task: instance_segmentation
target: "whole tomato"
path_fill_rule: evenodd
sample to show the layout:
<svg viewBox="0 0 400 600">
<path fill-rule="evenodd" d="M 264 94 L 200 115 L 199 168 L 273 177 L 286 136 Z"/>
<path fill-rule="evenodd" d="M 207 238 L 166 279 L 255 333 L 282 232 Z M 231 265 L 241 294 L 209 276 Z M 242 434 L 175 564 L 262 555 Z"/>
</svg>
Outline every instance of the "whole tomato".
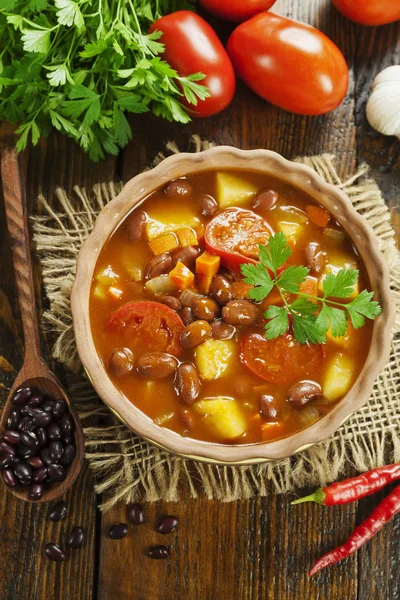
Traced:
<svg viewBox="0 0 400 600">
<path fill-rule="evenodd" d="M 196 14 L 190 11 L 182 10 L 162 17 L 153 23 L 149 30 L 150 33 L 156 30 L 161 31 L 163 35 L 160 40 L 165 46 L 163 57 L 182 77 L 198 72 L 203 72 L 207 76 L 200 82 L 209 88 L 211 96 L 203 100 L 199 100 L 197 106 L 189 103 L 185 98 L 180 99 L 182 103 L 194 112 L 193 116 L 204 117 L 210 116 L 223 110 L 231 101 L 235 92 L 236 80 L 232 64 L 222 44 L 214 31 L 206 21 Z"/>
<path fill-rule="evenodd" d="M 346 62 L 338 47 L 325 35 L 312 26 L 270 13 L 264 12 L 241 24 L 234 30 L 228 41 L 227 50 L 237 73 L 253 91 L 268 101 L 286 110 L 303 115 L 318 115 L 333 110 L 342 102 L 348 87 L 348 70 Z"/>
<path fill-rule="evenodd" d="M 365 0 L 361 1 L 351 0 L 332 0 L 333 3 L 345 17 L 360 24 L 373 26 L 386 24 L 400 19 L 400 0 Z"/>
<path fill-rule="evenodd" d="M 200 0 L 200 4 L 211 13 L 223 19 L 236 22 L 241 22 L 246 20 L 261 12 L 265 11 L 272 7 L 276 0 Z"/>
</svg>

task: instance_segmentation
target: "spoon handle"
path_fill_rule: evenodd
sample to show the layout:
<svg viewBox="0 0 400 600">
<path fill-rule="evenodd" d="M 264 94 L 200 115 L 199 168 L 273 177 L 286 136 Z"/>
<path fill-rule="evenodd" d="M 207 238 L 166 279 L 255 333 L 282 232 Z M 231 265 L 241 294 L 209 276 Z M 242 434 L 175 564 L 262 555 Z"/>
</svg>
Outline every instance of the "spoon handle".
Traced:
<svg viewBox="0 0 400 600">
<path fill-rule="evenodd" d="M 11 243 L 13 263 L 19 299 L 25 344 L 25 355 L 33 358 L 41 356 L 38 325 L 35 302 L 35 296 L 30 248 L 28 224 L 25 197 L 25 187 L 21 179 L 21 172 L 17 152 L 14 146 L 10 146 L 3 149 L 1 155 L 1 171 L 5 208 L 7 220 L 7 225 Z"/>
</svg>

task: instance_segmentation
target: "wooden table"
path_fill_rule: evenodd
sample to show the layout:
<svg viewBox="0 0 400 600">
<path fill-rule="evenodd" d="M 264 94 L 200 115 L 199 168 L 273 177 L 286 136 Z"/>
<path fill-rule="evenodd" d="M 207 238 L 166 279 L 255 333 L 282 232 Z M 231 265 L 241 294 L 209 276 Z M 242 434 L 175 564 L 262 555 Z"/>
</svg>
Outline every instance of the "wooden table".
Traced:
<svg viewBox="0 0 400 600">
<path fill-rule="evenodd" d="M 125 540 L 111 541 L 106 534 L 110 524 L 126 520 L 126 508 L 122 505 L 103 515 L 96 508 L 99 501 L 93 491 L 93 479 L 87 466 L 66 498 L 69 508 L 67 519 L 57 525 L 46 520 L 48 506 L 33 506 L 17 501 L 0 485 L 0 600 L 253 600 L 257 599 L 280 600 L 328 599 L 343 600 L 399 600 L 400 518 L 390 524 L 355 556 L 309 581 L 306 571 L 319 555 L 342 542 L 382 498 L 383 493 L 348 507 L 328 509 L 314 505 L 290 506 L 291 495 L 274 496 L 227 504 L 200 500 L 184 499 L 177 505 L 162 502 L 146 507 L 146 525 L 131 529 Z M 385 138 L 372 131 L 365 120 L 365 106 L 372 80 L 382 68 L 400 62 L 400 23 L 378 28 L 359 27 L 342 18 L 326 0 L 277 0 L 276 11 L 316 25 L 335 41 L 343 51 L 350 68 L 350 88 L 345 100 L 336 111 L 323 117 L 306 118 L 283 112 L 265 103 L 240 84 L 233 105 L 221 115 L 184 126 L 172 125 L 150 117 L 133 119 L 134 139 L 118 159 L 110 158 L 99 164 L 92 164 L 70 140 L 54 136 L 30 153 L 27 188 L 31 211 L 35 211 L 35 198 L 41 189 L 55 205 L 54 190 L 59 184 L 70 191 L 75 184 L 90 186 L 96 182 L 121 178 L 125 181 L 140 171 L 171 140 L 175 140 L 183 151 L 188 149 L 190 135 L 194 133 L 215 142 L 247 148 L 270 148 L 289 158 L 326 152 L 335 153 L 340 176 L 347 177 L 363 160 L 369 164 L 388 201 L 393 207 L 400 204 L 400 143 L 393 138 Z M 179 515 L 181 525 L 178 533 L 171 537 L 171 560 L 153 562 L 145 556 L 144 548 L 160 541 L 153 529 L 156 517 L 171 512 Z M 60 565 L 48 561 L 44 554 L 45 542 L 65 540 L 67 532 L 75 525 L 84 526 L 86 533 L 86 545 L 68 561 Z M 0 207 L 0 286 L 7 296 L 19 328 L 18 309 L 2 207 Z M 5 297 L 0 295 L 0 354 L 19 369 L 21 344 L 14 334 Z M 5 387 L 10 386 L 14 374 L 3 370 L 0 380 Z M 37 290 L 41 297 L 40 269 L 37 264 Z M 222 37 L 226 37 L 229 28 L 217 24 Z"/>
</svg>

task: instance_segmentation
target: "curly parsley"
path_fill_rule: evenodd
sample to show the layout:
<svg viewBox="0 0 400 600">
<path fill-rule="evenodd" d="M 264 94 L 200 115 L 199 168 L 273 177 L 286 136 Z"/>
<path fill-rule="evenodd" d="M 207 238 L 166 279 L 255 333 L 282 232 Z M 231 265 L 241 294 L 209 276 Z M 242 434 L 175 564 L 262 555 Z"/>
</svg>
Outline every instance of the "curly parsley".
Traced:
<svg viewBox="0 0 400 600">
<path fill-rule="evenodd" d="M 326 333 L 330 329 L 334 337 L 340 337 L 345 335 L 349 318 L 355 330 L 365 325 L 365 318 L 372 320 L 381 313 L 381 308 L 377 302 L 373 300 L 373 292 L 363 291 L 352 300 L 348 301 L 353 293 L 358 279 L 358 271 L 354 269 L 341 269 L 336 274 L 330 273 L 324 278 L 322 296 L 315 296 L 300 292 L 300 286 L 306 279 L 310 269 L 303 266 L 290 266 L 282 270 L 283 265 L 291 255 L 291 249 L 284 234 L 280 232 L 270 238 L 267 246 L 259 245 L 260 261 L 256 264 L 245 264 L 240 267 L 245 282 L 254 286 L 250 291 L 249 297 L 258 302 L 267 297 L 274 288 L 278 291 L 282 299 L 283 306 L 270 305 L 264 315 L 267 320 L 265 327 L 265 337 L 269 340 L 277 338 L 288 330 L 291 320 L 295 338 L 300 343 L 326 343 Z M 290 302 L 290 294 L 297 297 Z M 347 302 L 339 302 L 341 298 Z"/>
<path fill-rule="evenodd" d="M 0 0 L 0 119 L 18 125 L 18 151 L 24 150 L 29 140 L 35 145 L 42 135 L 48 135 L 52 127 L 75 139 L 94 161 L 101 159 L 107 154 L 117 155 L 133 135 L 125 113 L 144 113 L 150 111 L 169 120 L 187 123 L 191 117 L 180 101 L 183 96 L 194 106 L 209 95 L 208 89 L 200 83 L 205 76 L 200 72 L 183 78 L 159 56 L 165 48 L 159 40 L 161 32 L 146 33 L 150 23 L 167 12 L 193 7 L 193 0 Z"/>
</svg>

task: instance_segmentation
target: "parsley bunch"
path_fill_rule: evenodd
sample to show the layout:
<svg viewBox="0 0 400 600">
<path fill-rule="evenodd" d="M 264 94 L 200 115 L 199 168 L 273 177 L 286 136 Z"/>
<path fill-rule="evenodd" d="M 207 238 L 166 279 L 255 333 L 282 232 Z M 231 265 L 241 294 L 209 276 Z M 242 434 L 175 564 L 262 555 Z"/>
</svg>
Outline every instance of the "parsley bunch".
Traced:
<svg viewBox="0 0 400 600">
<path fill-rule="evenodd" d="M 22 151 L 30 139 L 35 145 L 42 135 L 48 135 L 53 127 L 76 140 L 94 161 L 103 158 L 106 153 L 116 155 L 133 135 L 125 113 L 142 113 L 150 111 L 169 120 L 187 123 L 191 118 L 180 100 L 183 96 L 195 106 L 198 100 L 210 96 L 207 88 L 199 83 L 205 77 L 200 72 L 183 78 L 159 57 L 165 46 L 159 42 L 161 32 L 146 33 L 150 23 L 167 12 L 191 7 L 193 0 L 0 0 L 0 120 L 19 125 L 17 150 Z"/>
<path fill-rule="evenodd" d="M 336 274 L 328 273 L 324 279 L 322 296 L 314 296 L 300 292 L 300 286 L 310 272 L 306 266 L 289 266 L 282 271 L 281 268 L 291 255 L 291 249 L 284 234 L 280 232 L 270 237 L 267 246 L 259 245 L 259 262 L 255 264 L 243 264 L 241 270 L 245 282 L 254 286 L 250 291 L 249 297 L 258 302 L 267 297 L 274 288 L 278 291 L 282 299 L 283 306 L 270 305 L 264 315 L 268 320 L 265 326 L 265 337 L 269 340 L 274 339 L 285 333 L 289 327 L 289 315 L 291 318 L 294 335 L 298 343 L 326 343 L 326 334 L 330 327 L 333 337 L 345 336 L 349 317 L 354 328 L 361 328 L 365 323 L 365 318 L 373 319 L 381 313 L 381 308 L 377 302 L 372 300 L 373 292 L 363 291 L 352 300 L 348 301 L 354 291 L 359 272 L 354 269 L 341 269 Z M 293 293 L 297 297 L 290 302 Z M 346 302 L 340 302 L 341 298 Z"/>
</svg>

